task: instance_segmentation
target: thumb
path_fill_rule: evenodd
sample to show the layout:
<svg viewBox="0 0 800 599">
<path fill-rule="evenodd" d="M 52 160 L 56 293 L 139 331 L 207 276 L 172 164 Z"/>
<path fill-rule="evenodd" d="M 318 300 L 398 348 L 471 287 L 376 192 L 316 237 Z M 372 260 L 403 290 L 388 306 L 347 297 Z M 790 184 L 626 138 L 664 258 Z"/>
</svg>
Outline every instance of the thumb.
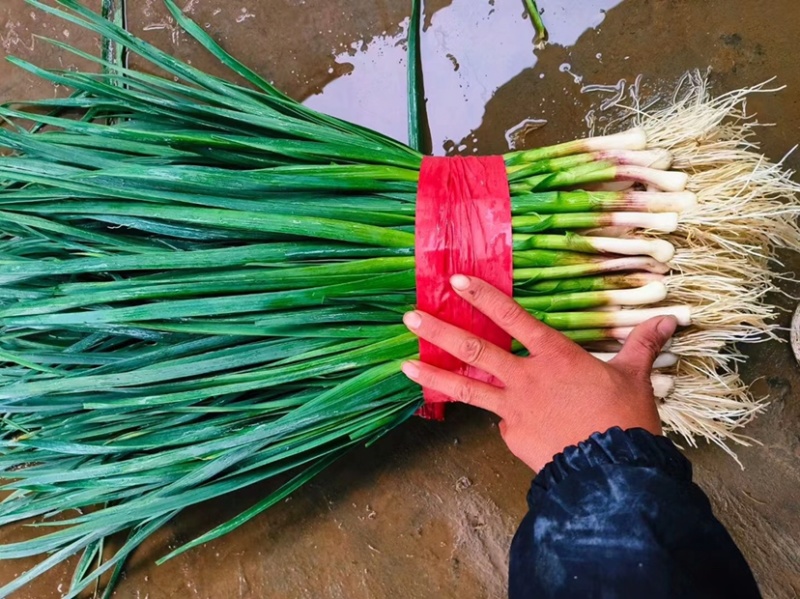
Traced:
<svg viewBox="0 0 800 599">
<path fill-rule="evenodd" d="M 652 318 L 636 326 L 628 337 L 620 351 L 613 361 L 615 365 L 623 368 L 634 375 L 649 375 L 655 360 L 664 346 L 674 333 L 677 327 L 677 320 L 670 316 Z"/>
</svg>

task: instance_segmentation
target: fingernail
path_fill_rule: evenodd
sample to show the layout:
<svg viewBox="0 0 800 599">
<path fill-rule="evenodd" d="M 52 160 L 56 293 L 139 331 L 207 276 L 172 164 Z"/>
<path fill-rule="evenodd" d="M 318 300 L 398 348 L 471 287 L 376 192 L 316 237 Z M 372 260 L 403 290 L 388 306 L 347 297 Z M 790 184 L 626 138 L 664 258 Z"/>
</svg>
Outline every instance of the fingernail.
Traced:
<svg viewBox="0 0 800 599">
<path fill-rule="evenodd" d="M 401 369 L 404 374 L 408 377 L 412 379 L 418 378 L 420 370 L 418 364 L 414 361 L 407 361 L 402 364 Z"/>
<path fill-rule="evenodd" d="M 417 329 L 421 324 L 421 318 L 419 314 L 415 311 L 411 311 L 404 314 L 403 321 L 406 326 L 411 329 Z"/>
<path fill-rule="evenodd" d="M 451 277 L 450 282 L 452 287 L 457 290 L 462 291 L 468 288 L 470 283 L 469 278 L 465 276 L 460 274 L 456 274 Z"/>
<path fill-rule="evenodd" d="M 666 316 L 660 320 L 657 326 L 657 330 L 659 334 L 665 337 L 671 337 L 675 331 L 677 327 L 677 319 L 671 316 Z"/>
</svg>

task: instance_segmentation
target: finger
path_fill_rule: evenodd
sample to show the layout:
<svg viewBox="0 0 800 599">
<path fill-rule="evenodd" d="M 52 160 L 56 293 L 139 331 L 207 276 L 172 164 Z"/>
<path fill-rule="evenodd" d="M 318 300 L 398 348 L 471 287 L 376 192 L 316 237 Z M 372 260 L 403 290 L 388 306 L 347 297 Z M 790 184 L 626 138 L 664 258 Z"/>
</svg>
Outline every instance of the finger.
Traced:
<svg viewBox="0 0 800 599">
<path fill-rule="evenodd" d="M 451 284 L 456 292 L 464 299 L 482 312 L 501 328 L 524 345 L 529 351 L 532 356 L 541 355 L 543 349 L 562 346 L 570 343 L 562 334 L 537 320 L 532 316 L 514 300 L 491 285 L 477 278 L 463 275 L 454 275 L 451 279 Z"/>
<path fill-rule="evenodd" d="M 499 415 L 502 410 L 501 390 L 489 384 L 478 381 L 414 360 L 410 360 L 403 363 L 402 370 L 405 375 L 425 388 L 440 392 L 456 401 L 490 411 Z"/>
<path fill-rule="evenodd" d="M 517 365 L 518 358 L 495 345 L 426 313 L 418 311 L 413 311 L 405 314 L 403 320 L 410 330 L 423 339 L 437 346 L 467 364 L 476 367 L 505 382 L 509 374 Z"/>
<path fill-rule="evenodd" d="M 677 320 L 670 316 L 652 318 L 635 327 L 628 337 L 619 353 L 611 362 L 616 366 L 620 367 L 637 376 L 649 376 L 651 370 L 663 347 L 675 332 L 677 325 Z"/>
</svg>

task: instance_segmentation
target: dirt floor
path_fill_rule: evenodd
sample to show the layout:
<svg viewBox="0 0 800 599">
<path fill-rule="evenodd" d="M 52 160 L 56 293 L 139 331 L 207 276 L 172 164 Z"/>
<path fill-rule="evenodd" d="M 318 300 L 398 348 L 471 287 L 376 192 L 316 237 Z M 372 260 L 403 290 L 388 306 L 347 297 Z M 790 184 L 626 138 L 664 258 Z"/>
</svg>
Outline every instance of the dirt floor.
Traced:
<svg viewBox="0 0 800 599">
<path fill-rule="evenodd" d="M 443 425 L 416 420 L 371 448 L 357 451 L 289 500 L 224 538 L 155 568 L 153 561 L 163 553 L 252 504 L 266 489 L 260 488 L 196 508 L 176 520 L 137 552 L 114 596 L 121 599 L 202 598 L 480 598 L 505 596 L 508 544 L 523 513 L 531 473 L 505 450 L 491 416 L 454 407 Z M 507 152 L 509 140 L 530 147 L 586 134 L 585 115 L 597 98 L 581 92 L 581 85 L 633 82 L 639 73 L 651 93 L 669 89 L 686 69 L 711 67 L 715 89 L 722 91 L 757 83 L 774 76 L 784 92 L 754 98 L 749 106 L 763 121 L 779 123 L 760 132 L 764 151 L 777 160 L 800 141 L 800 83 L 796 55 L 796 32 L 800 30 L 800 6 L 793 0 L 750 2 L 723 0 L 540 0 L 556 43 L 533 54 L 530 29 L 519 0 L 439 0 L 426 3 L 426 32 L 423 39 L 434 152 Z M 404 127 L 403 43 L 409 2 L 382 0 L 238 0 L 179 0 L 180 5 L 229 49 L 292 95 L 317 106 L 403 136 Z M 800 372 L 787 344 L 770 343 L 751 347 L 745 373 L 757 394 L 770 394 L 771 408 L 747 429 L 761 444 L 736 449 L 744 470 L 718 448 L 704 445 L 686 452 L 695 464 L 696 477 L 750 562 L 766 597 L 800 597 Z M 0 7 L 0 53 L 11 53 L 47 66 L 81 66 L 32 37 L 43 33 L 99 52 L 99 42 L 72 26 L 38 14 L 22 0 L 1 0 Z M 199 67 L 222 71 L 177 29 L 158 0 L 127 0 L 128 27 Z M 60 94 L 3 62 L 0 66 L 0 101 Z M 62 567 L 15 596 L 33 599 L 55 598 L 69 585 L 70 567 Z M 23 562 L 0 563 L 0 580 L 7 581 L 26 568 Z M 530 118 L 527 136 L 506 134 Z M 797 272 L 800 261 L 788 256 L 787 270 Z M 793 168 L 800 166 L 800 153 L 787 158 Z M 788 309 L 791 301 L 774 298 Z M 1 540 L 17 533 L 4 530 Z"/>
</svg>

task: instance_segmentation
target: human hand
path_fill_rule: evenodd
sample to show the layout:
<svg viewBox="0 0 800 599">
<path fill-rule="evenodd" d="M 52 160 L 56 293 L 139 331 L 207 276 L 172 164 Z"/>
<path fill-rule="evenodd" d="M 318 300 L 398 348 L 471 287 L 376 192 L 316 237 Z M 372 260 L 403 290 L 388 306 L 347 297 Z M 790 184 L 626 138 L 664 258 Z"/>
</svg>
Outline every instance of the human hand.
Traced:
<svg viewBox="0 0 800 599">
<path fill-rule="evenodd" d="M 403 321 L 412 332 L 463 361 L 492 375 L 502 386 L 481 382 L 413 360 L 403 363 L 403 371 L 409 378 L 423 386 L 440 392 L 458 401 L 491 411 L 501 417 L 500 432 L 511 452 L 537 472 L 565 447 L 581 442 L 596 432 L 603 432 L 614 426 L 626 429 L 639 427 L 660 435 L 661 427 L 650 379 L 653 362 L 676 328 L 678 322 L 670 316 L 652 318 L 633 329 L 618 355 L 607 363 L 597 359 L 559 332 L 536 320 L 512 299 L 482 280 L 455 274 L 450 280 L 454 290 L 527 348 L 530 357 L 520 357 L 421 311 L 407 312 Z"/>
</svg>

